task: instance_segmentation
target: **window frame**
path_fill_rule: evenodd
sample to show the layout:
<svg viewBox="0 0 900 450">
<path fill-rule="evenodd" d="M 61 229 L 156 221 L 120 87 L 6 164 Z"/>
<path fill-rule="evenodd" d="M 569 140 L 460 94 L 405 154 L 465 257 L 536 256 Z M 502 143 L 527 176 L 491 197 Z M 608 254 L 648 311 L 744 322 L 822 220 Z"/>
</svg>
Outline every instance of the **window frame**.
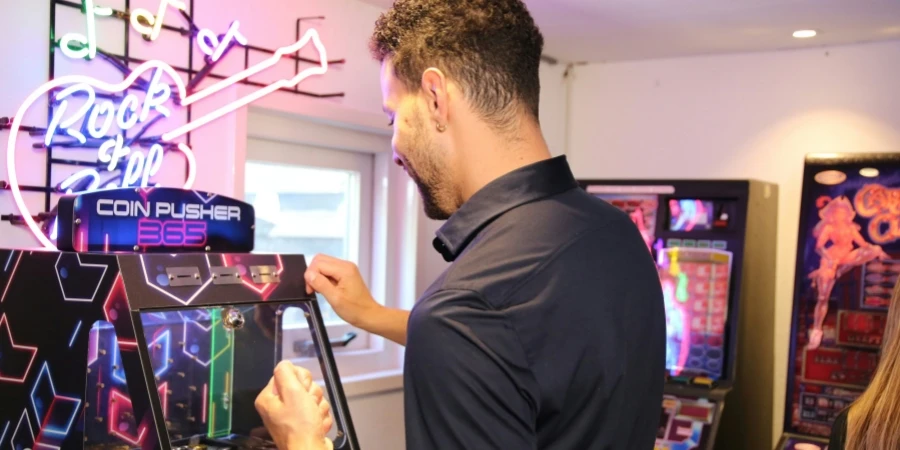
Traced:
<svg viewBox="0 0 900 450">
<path fill-rule="evenodd" d="M 408 308 L 413 304 L 416 288 L 416 257 L 418 218 L 420 210 L 418 195 L 414 185 L 402 170 L 392 163 L 390 130 L 378 131 L 352 128 L 339 124 L 301 117 L 258 108 L 250 108 L 247 117 L 247 137 L 244 158 L 235 170 L 237 191 L 242 199 L 245 192 L 244 170 L 248 161 L 316 167 L 316 159 L 322 167 L 332 163 L 336 167 L 362 167 L 342 161 L 369 159 L 371 170 L 360 174 L 359 268 L 374 297 L 387 307 Z M 379 336 L 370 334 L 346 324 L 326 326 L 329 339 L 336 340 L 353 330 L 358 336 L 346 347 L 334 347 L 333 351 L 342 379 L 365 377 L 375 374 L 395 372 L 402 369 L 403 347 Z M 321 377 L 320 367 L 311 357 L 293 360 L 310 370 L 315 378 Z M 283 148 L 291 147 L 298 151 L 286 153 L 254 148 L 261 141 Z M 289 342 L 308 337 L 306 329 L 290 329 L 285 332 L 304 331 L 304 335 L 284 338 Z M 314 153 L 344 155 L 336 159 Z M 315 255 L 306 255 L 308 262 Z"/>
<path fill-rule="evenodd" d="M 374 174 L 374 155 L 356 153 L 301 144 L 279 142 L 251 137 L 248 141 L 248 156 L 244 164 L 259 163 L 313 169 L 344 171 L 359 174 L 349 200 L 354 223 L 350 224 L 351 230 L 348 245 L 349 259 L 356 263 L 365 282 L 371 285 L 372 197 L 372 190 Z M 334 353 L 344 353 L 352 351 L 370 351 L 372 344 L 369 333 L 357 329 L 346 323 L 326 324 L 330 339 L 338 339 L 350 332 L 354 332 L 358 335 L 345 347 L 335 348 Z M 302 340 L 310 341 L 311 337 L 306 323 L 298 326 L 286 328 L 284 340 L 289 343 Z M 308 265 L 315 255 L 304 255 Z M 298 363 L 307 358 L 295 358 Z"/>
</svg>

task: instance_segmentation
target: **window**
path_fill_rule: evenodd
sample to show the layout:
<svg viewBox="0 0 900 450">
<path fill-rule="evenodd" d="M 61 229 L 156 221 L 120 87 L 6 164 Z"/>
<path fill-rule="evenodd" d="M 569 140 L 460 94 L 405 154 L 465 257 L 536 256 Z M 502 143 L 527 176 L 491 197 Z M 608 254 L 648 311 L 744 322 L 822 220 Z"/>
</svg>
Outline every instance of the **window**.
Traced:
<svg viewBox="0 0 900 450">
<path fill-rule="evenodd" d="M 308 264 L 317 253 L 326 254 L 356 263 L 364 280 L 376 299 L 392 307 L 408 307 L 413 300 L 415 279 L 416 226 L 419 209 L 404 173 L 391 164 L 390 136 L 357 131 L 251 110 L 248 120 L 248 135 L 245 164 L 237 179 L 243 178 L 243 199 L 253 205 L 256 213 L 255 253 L 304 254 Z M 341 342 L 352 333 L 356 335 L 346 346 L 332 345 L 342 378 L 400 369 L 402 359 L 402 347 L 382 338 L 352 327 L 337 316 L 324 298 L 319 297 L 319 303 L 331 342 Z M 310 353 L 312 341 L 307 321 L 300 310 L 292 308 L 285 312 L 283 354 L 320 376 L 314 353 Z"/>
<path fill-rule="evenodd" d="M 255 251 L 261 253 L 306 254 L 308 264 L 312 256 L 320 253 L 355 262 L 360 265 L 360 236 L 371 234 L 370 217 L 362 217 L 361 200 L 363 171 L 371 178 L 371 155 L 349 155 L 358 159 L 354 167 L 348 169 L 338 164 L 318 166 L 305 166 L 248 160 L 245 169 L 245 200 L 254 206 L 256 217 Z M 337 325 L 343 323 L 327 302 L 321 299 L 320 306 L 326 325 Z M 285 319 L 290 326 L 306 326 L 306 319 L 302 315 Z"/>
</svg>

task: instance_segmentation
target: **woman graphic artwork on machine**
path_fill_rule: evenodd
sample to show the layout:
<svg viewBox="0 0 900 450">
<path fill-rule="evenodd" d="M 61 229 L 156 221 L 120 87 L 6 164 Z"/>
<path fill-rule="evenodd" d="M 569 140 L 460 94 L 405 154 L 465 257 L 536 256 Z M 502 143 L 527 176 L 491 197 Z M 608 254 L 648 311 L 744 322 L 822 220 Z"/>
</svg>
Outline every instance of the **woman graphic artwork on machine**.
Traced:
<svg viewBox="0 0 900 450">
<path fill-rule="evenodd" d="M 813 288 L 817 290 L 817 298 L 814 315 L 814 323 L 809 332 L 808 348 L 815 349 L 821 344 L 823 333 L 822 329 L 828 310 L 828 302 L 835 283 L 841 276 L 851 269 L 877 259 L 885 259 L 889 257 L 880 246 L 868 243 L 859 232 L 861 226 L 853 222 L 856 214 L 850 201 L 844 195 L 833 199 L 823 197 L 818 200 L 820 221 L 813 230 L 813 235 L 816 239 L 815 249 L 821 258 L 819 268 L 809 274 Z"/>
<path fill-rule="evenodd" d="M 648 250 L 652 251 L 653 231 L 648 228 L 645 221 L 643 209 L 639 206 L 633 210 L 628 214 L 639 230 L 644 241 L 647 246 Z"/>
</svg>

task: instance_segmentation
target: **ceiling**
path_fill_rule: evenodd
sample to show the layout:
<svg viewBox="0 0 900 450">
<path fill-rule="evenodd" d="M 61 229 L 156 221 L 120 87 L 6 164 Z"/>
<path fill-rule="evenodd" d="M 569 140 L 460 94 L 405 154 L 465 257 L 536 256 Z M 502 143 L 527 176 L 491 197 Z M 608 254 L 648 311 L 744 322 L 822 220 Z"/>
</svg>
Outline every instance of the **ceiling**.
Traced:
<svg viewBox="0 0 900 450">
<path fill-rule="evenodd" d="M 826 46 L 895 39 L 900 39 L 900 1 L 896 0 L 525 0 L 545 37 L 545 55 L 566 62 L 596 62 L 664 58 L 716 53 L 729 53 Z M 792 31 L 800 29 L 816 29 L 819 35 L 810 39 L 792 38 Z M 390 7 L 394 0 L 361 0 L 384 7 Z"/>
</svg>

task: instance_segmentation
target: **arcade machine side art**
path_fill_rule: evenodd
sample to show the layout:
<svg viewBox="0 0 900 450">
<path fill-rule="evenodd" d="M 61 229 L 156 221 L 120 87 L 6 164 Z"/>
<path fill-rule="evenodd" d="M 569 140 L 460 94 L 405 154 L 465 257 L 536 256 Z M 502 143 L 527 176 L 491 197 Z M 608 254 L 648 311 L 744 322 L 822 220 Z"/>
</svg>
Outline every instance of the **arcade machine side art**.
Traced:
<svg viewBox="0 0 900 450">
<path fill-rule="evenodd" d="M 794 288 L 783 435 L 777 449 L 806 448 L 816 450 L 825 449 L 834 418 L 860 395 L 870 381 L 876 367 L 892 288 L 900 271 L 900 153 L 875 154 L 811 154 L 805 158 Z"/>
<path fill-rule="evenodd" d="M 773 307 L 775 234 L 777 199 L 777 186 L 754 180 L 719 181 L 714 180 L 582 180 L 581 184 L 587 191 L 626 212 L 639 229 L 659 270 L 667 316 L 666 384 L 656 445 L 656 449 L 675 450 L 712 449 L 718 441 L 729 440 L 723 447 L 755 449 L 771 446 L 771 422 L 742 417 L 742 412 L 772 407 L 771 400 L 751 393 L 771 390 L 773 356 L 770 350 L 772 323 L 769 319 Z"/>
</svg>

